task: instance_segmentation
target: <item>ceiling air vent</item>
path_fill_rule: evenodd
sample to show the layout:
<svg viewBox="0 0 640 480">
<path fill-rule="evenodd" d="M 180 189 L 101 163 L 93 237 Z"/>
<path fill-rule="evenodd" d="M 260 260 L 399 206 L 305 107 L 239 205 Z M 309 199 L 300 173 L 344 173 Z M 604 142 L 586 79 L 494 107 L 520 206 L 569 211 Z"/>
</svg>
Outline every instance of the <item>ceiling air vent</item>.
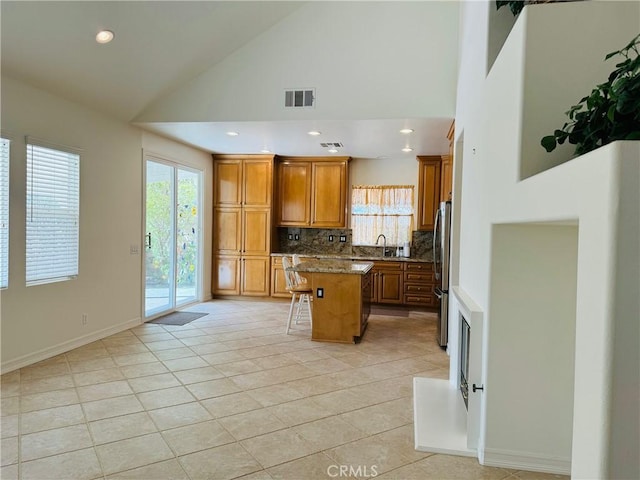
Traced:
<svg viewBox="0 0 640 480">
<path fill-rule="evenodd" d="M 313 108 L 315 105 L 315 88 L 305 88 L 303 89 L 289 89 L 285 90 L 285 107 L 290 108 Z"/>
<path fill-rule="evenodd" d="M 343 144 L 339 142 L 322 142 L 324 143 L 320 143 L 321 147 L 326 148 L 342 148 L 343 146 Z"/>
</svg>

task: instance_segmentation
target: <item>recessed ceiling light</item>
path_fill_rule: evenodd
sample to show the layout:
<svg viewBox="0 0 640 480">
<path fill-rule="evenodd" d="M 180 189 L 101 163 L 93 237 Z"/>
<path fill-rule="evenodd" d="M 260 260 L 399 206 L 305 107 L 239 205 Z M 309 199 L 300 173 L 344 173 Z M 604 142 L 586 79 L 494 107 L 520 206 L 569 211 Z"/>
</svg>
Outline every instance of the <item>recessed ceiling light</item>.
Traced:
<svg viewBox="0 0 640 480">
<path fill-rule="evenodd" d="M 403 134 L 409 134 L 414 132 L 414 130 L 409 128 L 403 128 L 405 129 L 401 129 L 399 132 Z"/>
<path fill-rule="evenodd" d="M 229 131 L 225 133 L 229 136 L 238 136 L 239 134 L 238 132 L 234 131 Z"/>
<path fill-rule="evenodd" d="M 111 42 L 114 38 L 114 32 L 113 32 L 109 30 L 101 30 L 96 36 L 96 42 L 101 44 L 105 44 Z"/>
<path fill-rule="evenodd" d="M 333 148 L 331 149 L 329 149 L 328 152 L 331 153 L 337 153 L 338 151 L 337 149 Z"/>
<path fill-rule="evenodd" d="M 409 152 L 413 151 L 413 149 L 409 147 L 406 147 L 401 150 L 404 152 Z"/>
<path fill-rule="evenodd" d="M 267 149 L 263 149 L 262 148 L 261 153 L 266 154 L 272 153 L 271 152 L 271 151 Z"/>
<path fill-rule="evenodd" d="M 317 136 L 321 134 L 321 132 L 319 131 L 311 130 L 313 131 L 309 131 L 308 134 L 312 136 Z"/>
</svg>

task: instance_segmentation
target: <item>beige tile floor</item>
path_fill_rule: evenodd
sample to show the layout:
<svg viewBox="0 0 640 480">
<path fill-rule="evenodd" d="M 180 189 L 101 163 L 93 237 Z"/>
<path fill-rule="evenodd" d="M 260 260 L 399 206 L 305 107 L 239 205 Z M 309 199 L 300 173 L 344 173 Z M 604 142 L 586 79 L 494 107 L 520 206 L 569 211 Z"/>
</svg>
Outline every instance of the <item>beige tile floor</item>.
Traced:
<svg viewBox="0 0 640 480">
<path fill-rule="evenodd" d="M 416 312 L 407 317 L 372 315 L 363 341 L 356 346 L 311 342 L 308 326 L 297 325 L 291 335 L 284 335 L 287 302 L 219 300 L 187 308 L 209 314 L 183 327 L 145 324 L 25 368 L 2 376 L 1 479 L 231 479 L 240 477 L 247 480 L 359 478 L 400 479 L 547 479 L 563 477 L 480 466 L 476 459 L 417 452 L 413 449 L 412 382 L 413 376 L 448 377 L 448 357 L 435 343 L 435 316 Z"/>
</svg>

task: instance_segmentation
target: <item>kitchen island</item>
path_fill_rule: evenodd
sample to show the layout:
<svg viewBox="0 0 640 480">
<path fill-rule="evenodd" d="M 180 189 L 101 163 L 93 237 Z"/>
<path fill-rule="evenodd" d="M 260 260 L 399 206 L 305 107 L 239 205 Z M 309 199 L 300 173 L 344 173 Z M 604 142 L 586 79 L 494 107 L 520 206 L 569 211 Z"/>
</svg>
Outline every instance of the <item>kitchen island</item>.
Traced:
<svg viewBox="0 0 640 480">
<path fill-rule="evenodd" d="M 355 343 L 359 342 L 366 329 L 370 309 L 371 287 L 371 281 L 370 272 L 374 264 L 368 261 L 355 261 L 336 259 L 315 259 L 302 262 L 296 266 L 291 267 L 291 270 L 305 274 L 313 291 L 313 313 L 312 340 L 345 343 Z"/>
</svg>

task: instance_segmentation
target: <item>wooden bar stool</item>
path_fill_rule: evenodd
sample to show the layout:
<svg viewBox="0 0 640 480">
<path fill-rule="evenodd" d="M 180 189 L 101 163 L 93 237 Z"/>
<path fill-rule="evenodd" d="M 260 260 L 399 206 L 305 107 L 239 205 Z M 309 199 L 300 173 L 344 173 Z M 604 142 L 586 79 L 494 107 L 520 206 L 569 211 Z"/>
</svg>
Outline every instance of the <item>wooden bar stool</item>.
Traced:
<svg viewBox="0 0 640 480">
<path fill-rule="evenodd" d="M 297 325 L 307 314 L 310 325 L 312 324 L 312 315 L 311 300 L 313 291 L 311 287 L 304 283 L 297 283 L 296 272 L 290 271 L 291 263 L 287 257 L 283 257 L 282 262 L 287 288 L 292 297 L 287 322 L 286 334 L 288 334 L 293 320 Z"/>
</svg>

